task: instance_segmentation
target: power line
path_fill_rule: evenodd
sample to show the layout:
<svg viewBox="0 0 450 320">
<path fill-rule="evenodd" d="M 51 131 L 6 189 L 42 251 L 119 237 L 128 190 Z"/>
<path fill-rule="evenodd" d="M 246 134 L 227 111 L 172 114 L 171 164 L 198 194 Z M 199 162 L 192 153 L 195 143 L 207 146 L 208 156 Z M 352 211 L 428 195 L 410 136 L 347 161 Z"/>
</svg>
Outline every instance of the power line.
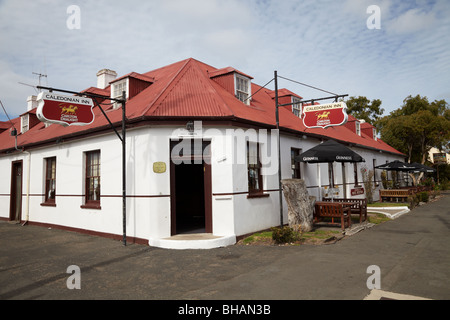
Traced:
<svg viewBox="0 0 450 320">
<path fill-rule="evenodd" d="M 14 128 L 15 129 L 17 130 L 14 125 L 14 124 L 11 120 L 1 100 L 0 99 L 0 103 L 3 109 L 3 110 L 5 113 L 9 121 Z"/>
<path fill-rule="evenodd" d="M 337 96 L 338 94 L 327 91 L 316 87 L 299 82 L 294 80 L 283 77 L 278 75 L 278 77 L 295 83 L 311 88 L 324 92 Z"/>
<path fill-rule="evenodd" d="M 271 83 L 273 81 L 274 81 L 275 78 L 274 78 L 271 80 L 262 87 L 259 89 L 254 93 L 242 102 L 245 102 L 250 99 L 255 95 L 261 90 Z"/>
</svg>

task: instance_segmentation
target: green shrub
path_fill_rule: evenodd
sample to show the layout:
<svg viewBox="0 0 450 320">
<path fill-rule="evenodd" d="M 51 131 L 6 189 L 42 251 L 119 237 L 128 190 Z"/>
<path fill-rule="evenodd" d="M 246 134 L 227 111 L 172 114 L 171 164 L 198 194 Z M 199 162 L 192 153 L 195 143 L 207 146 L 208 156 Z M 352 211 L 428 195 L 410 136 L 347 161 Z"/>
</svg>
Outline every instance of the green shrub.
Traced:
<svg viewBox="0 0 450 320">
<path fill-rule="evenodd" d="M 272 230 L 272 239 L 276 242 L 274 243 L 280 244 L 291 243 L 296 241 L 300 239 L 300 234 L 296 231 L 290 227 L 287 226 L 282 228 L 279 227 L 270 229 Z"/>
<path fill-rule="evenodd" d="M 418 194 L 419 196 L 420 202 L 428 202 L 429 200 L 429 196 L 428 192 L 422 192 Z"/>
<path fill-rule="evenodd" d="M 440 190 L 449 190 L 450 188 L 450 184 L 449 180 L 445 179 L 444 178 L 442 182 L 441 180 L 440 187 L 439 185 Z"/>
</svg>

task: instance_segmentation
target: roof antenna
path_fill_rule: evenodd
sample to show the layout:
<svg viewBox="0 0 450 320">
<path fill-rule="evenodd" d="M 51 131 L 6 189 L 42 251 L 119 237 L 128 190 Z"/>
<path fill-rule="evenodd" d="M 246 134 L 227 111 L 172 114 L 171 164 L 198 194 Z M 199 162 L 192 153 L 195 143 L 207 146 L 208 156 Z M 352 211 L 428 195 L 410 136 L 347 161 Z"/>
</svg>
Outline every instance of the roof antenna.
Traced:
<svg viewBox="0 0 450 320">
<path fill-rule="evenodd" d="M 39 76 L 39 88 L 41 85 L 41 78 L 43 77 L 47 78 L 47 75 L 45 74 L 37 73 L 33 72 L 31 73 Z M 39 89 L 39 93 L 41 90 L 42 89 Z"/>
</svg>

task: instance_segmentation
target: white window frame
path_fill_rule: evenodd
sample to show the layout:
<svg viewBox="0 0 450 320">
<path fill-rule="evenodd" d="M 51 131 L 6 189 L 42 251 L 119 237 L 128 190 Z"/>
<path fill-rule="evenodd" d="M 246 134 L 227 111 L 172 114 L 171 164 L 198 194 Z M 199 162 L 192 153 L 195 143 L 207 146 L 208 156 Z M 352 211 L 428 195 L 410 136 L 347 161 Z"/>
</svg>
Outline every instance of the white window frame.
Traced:
<svg viewBox="0 0 450 320">
<path fill-rule="evenodd" d="M 251 79 L 248 78 L 239 74 L 235 73 L 235 96 L 241 101 L 247 105 L 249 105 L 251 99 L 248 98 L 251 96 Z M 239 84 L 238 86 L 239 80 L 244 81 L 246 81 L 246 87 L 248 88 L 242 88 Z"/>
<path fill-rule="evenodd" d="M 355 121 L 355 125 L 356 135 L 357 133 L 360 137 L 361 135 L 361 125 L 359 121 Z"/>
<path fill-rule="evenodd" d="M 112 84 L 111 93 L 111 98 L 122 98 L 122 92 L 125 91 L 126 95 L 126 99 L 129 95 L 129 83 L 128 78 L 126 78 Z M 113 104 L 114 109 L 118 108 L 122 105 L 118 102 L 114 102 L 114 106 Z"/>
<path fill-rule="evenodd" d="M 373 129 L 373 138 L 376 142 L 377 140 L 377 131 L 374 127 Z"/>
<path fill-rule="evenodd" d="M 21 116 L 21 133 L 24 133 L 28 131 L 29 129 L 29 115 L 28 113 Z"/>
<path fill-rule="evenodd" d="M 300 119 L 302 115 L 302 112 L 301 99 L 298 98 L 294 96 L 292 96 L 292 111 L 296 117 L 297 115 Z"/>
</svg>

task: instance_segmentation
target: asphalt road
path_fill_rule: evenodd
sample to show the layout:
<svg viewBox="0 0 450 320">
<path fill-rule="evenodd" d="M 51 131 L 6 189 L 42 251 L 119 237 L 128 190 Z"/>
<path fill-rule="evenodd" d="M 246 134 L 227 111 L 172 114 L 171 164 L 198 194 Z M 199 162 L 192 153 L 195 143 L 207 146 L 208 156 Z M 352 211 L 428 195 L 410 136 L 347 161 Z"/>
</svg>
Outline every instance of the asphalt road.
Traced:
<svg viewBox="0 0 450 320">
<path fill-rule="evenodd" d="M 437 201 L 417 208 L 399 218 L 365 230 L 332 244 L 317 246 L 234 246 L 209 250 L 167 250 L 141 245 L 122 245 L 119 241 L 65 231 L 34 226 L 23 226 L 0 221 L 0 300 L 79 300 L 94 299 L 123 300 L 137 299 L 154 300 L 343 300 L 363 300 L 370 292 L 366 282 L 372 274 L 367 272 L 369 266 L 378 266 L 380 271 L 379 278 L 382 290 L 432 299 L 450 300 L 450 196 L 446 195 Z M 69 266 L 77 266 L 80 272 L 68 271 Z M 68 286 L 79 284 L 81 288 L 69 289 Z"/>
</svg>

